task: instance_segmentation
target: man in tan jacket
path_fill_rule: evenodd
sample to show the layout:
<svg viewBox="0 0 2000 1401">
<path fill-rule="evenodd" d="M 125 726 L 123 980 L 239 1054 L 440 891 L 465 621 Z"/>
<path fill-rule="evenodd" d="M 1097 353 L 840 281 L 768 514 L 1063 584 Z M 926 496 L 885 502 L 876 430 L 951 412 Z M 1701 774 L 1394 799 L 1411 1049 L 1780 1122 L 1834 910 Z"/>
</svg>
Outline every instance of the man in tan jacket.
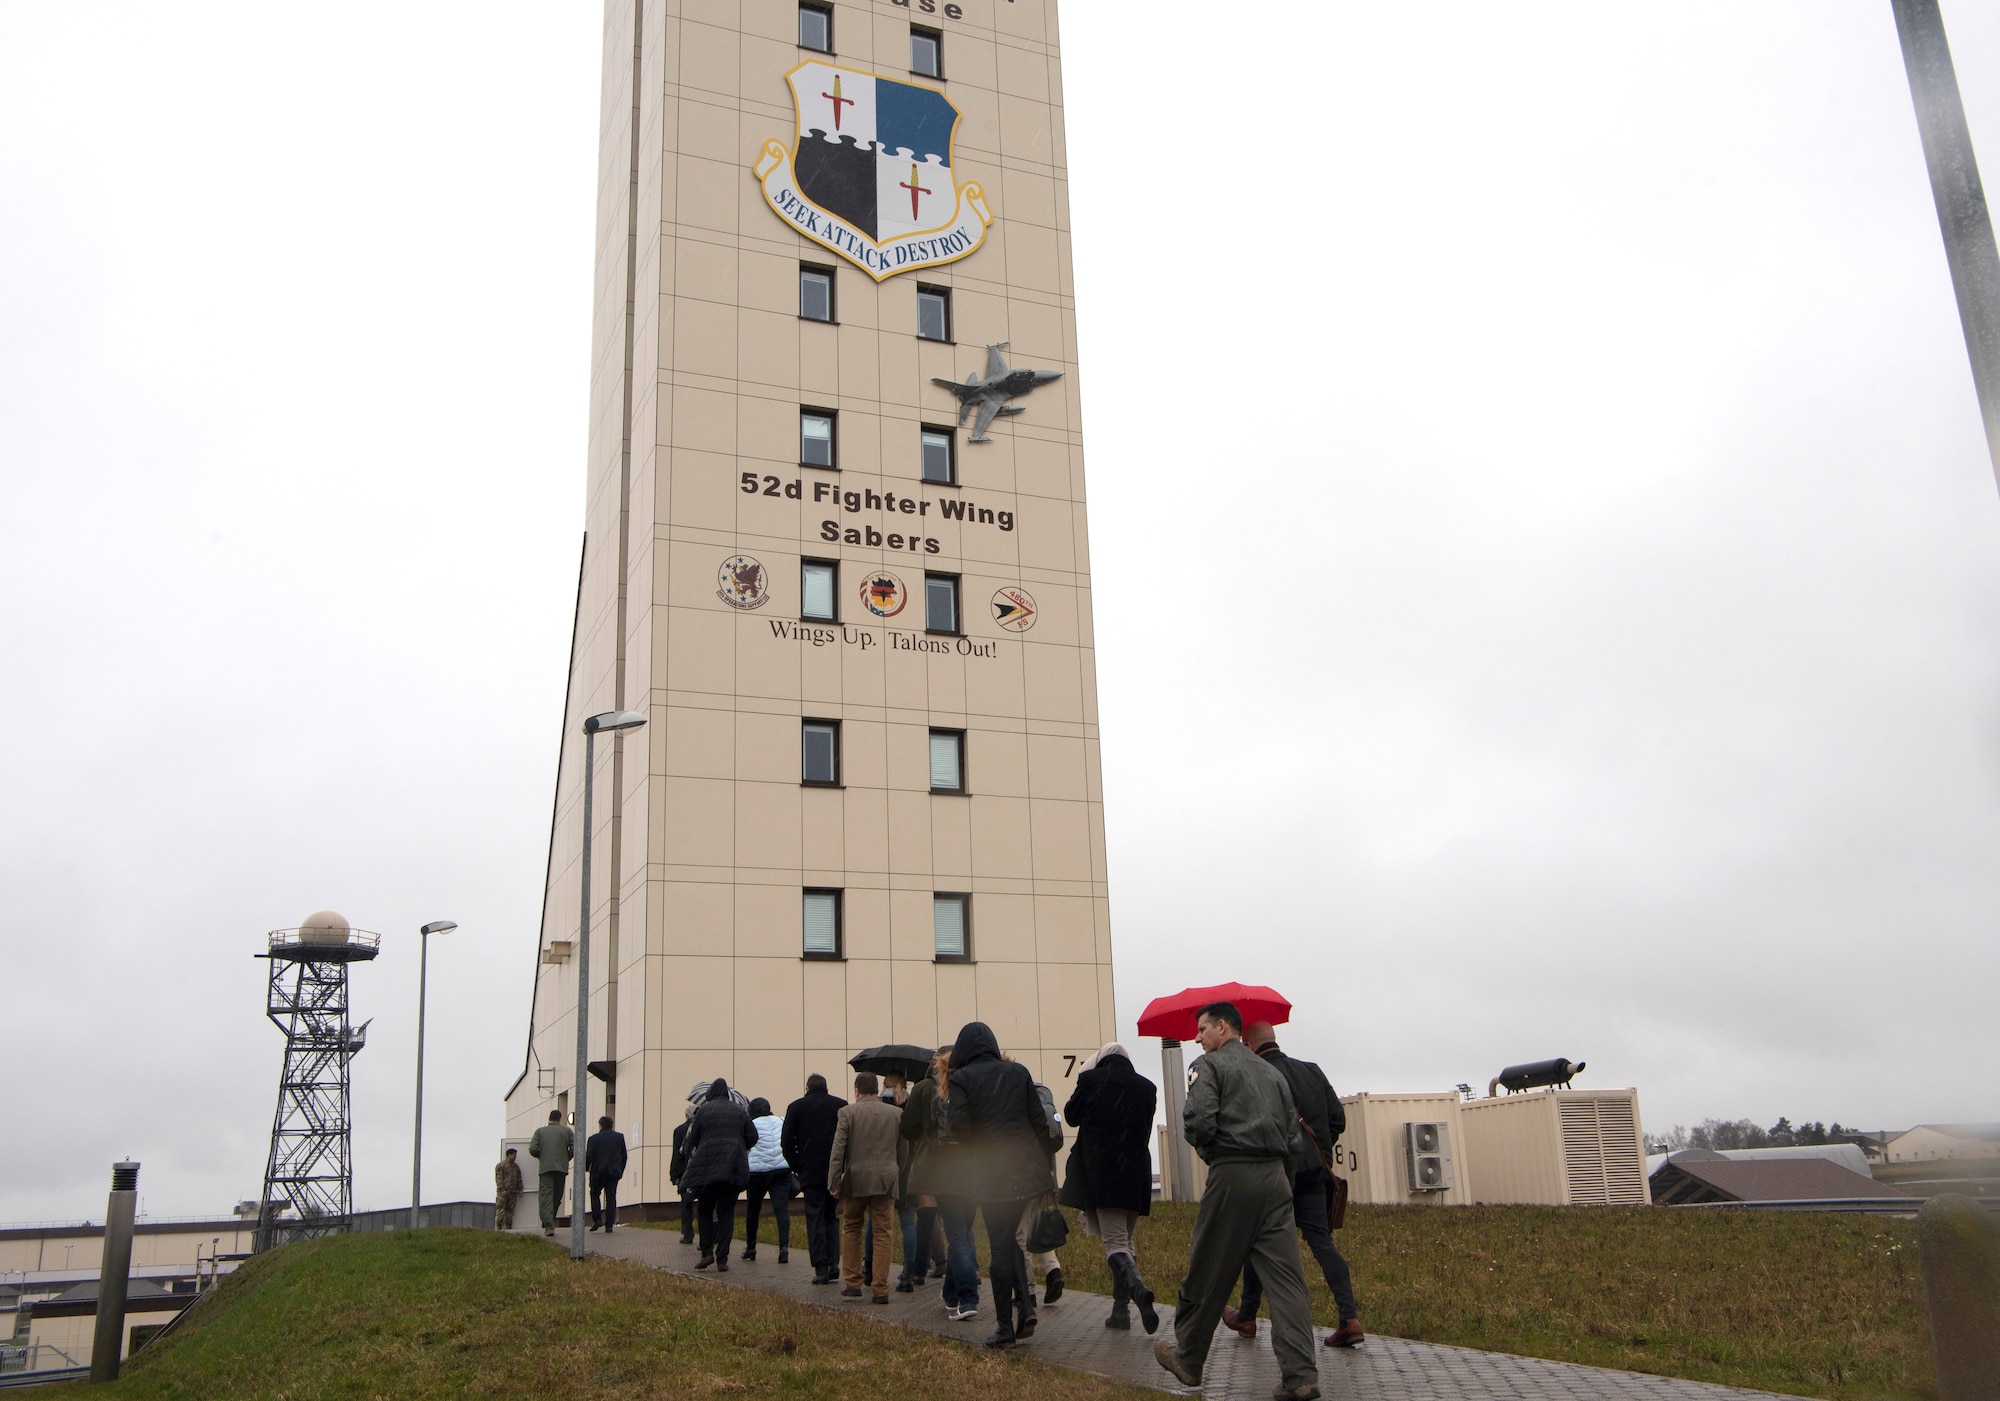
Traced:
<svg viewBox="0 0 2000 1401">
<path fill-rule="evenodd" d="M 855 1079 L 856 1101 L 839 1109 L 828 1171 L 829 1190 L 840 1199 L 842 1218 L 841 1260 L 844 1298 L 861 1298 L 864 1221 L 872 1223 L 875 1241 L 871 1286 L 874 1304 L 888 1304 L 893 1211 L 898 1179 L 897 1149 L 902 1112 L 879 1096 L 879 1080 L 873 1072 L 861 1072 Z"/>
</svg>

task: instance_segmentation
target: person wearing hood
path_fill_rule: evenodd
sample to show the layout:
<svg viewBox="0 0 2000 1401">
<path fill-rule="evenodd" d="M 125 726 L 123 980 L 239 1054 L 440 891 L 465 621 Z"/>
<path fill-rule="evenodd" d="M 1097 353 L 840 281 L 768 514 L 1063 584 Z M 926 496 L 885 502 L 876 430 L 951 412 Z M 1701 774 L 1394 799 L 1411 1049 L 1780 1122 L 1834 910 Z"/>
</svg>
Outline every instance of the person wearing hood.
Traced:
<svg viewBox="0 0 2000 1401">
<path fill-rule="evenodd" d="M 1032 1335 L 1036 1322 L 1025 1261 L 1016 1234 L 1027 1204 L 1054 1187 L 1052 1160 L 1047 1146 L 1055 1136 L 1028 1068 L 1003 1059 L 996 1036 L 984 1022 L 971 1022 L 961 1028 L 951 1056 L 947 1123 L 963 1148 L 969 1194 L 986 1222 L 997 1329 L 986 1341 L 988 1347 L 1007 1348 Z"/>
<path fill-rule="evenodd" d="M 695 1194 L 701 1254 L 697 1270 L 714 1266 L 718 1272 L 727 1272 L 737 1195 L 749 1184 L 749 1150 L 758 1140 L 758 1131 L 746 1108 L 732 1100 L 726 1081 L 719 1077 L 712 1082 L 705 1102 L 697 1109 L 686 1137 L 687 1162 L 682 1185 Z"/>
<path fill-rule="evenodd" d="M 1085 1063 L 1061 1115 L 1077 1132 L 1059 1202 L 1082 1211 L 1085 1231 L 1099 1239 L 1114 1281 L 1113 1306 L 1105 1327 L 1130 1330 L 1130 1305 L 1138 1308 L 1145 1332 L 1152 1335 L 1159 1328 L 1154 1296 L 1139 1274 L 1132 1235 L 1138 1218 L 1149 1214 L 1152 1195 L 1151 1153 L 1157 1086 L 1137 1073 L 1124 1046 L 1110 1042 Z"/>
<path fill-rule="evenodd" d="M 750 1101 L 749 1110 L 758 1134 L 757 1143 L 750 1153 L 745 1213 L 745 1247 L 740 1258 L 746 1261 L 756 1260 L 759 1223 L 763 1199 L 769 1194 L 778 1240 L 778 1264 L 788 1263 L 789 1251 L 790 1202 L 792 1195 L 792 1176 L 781 1147 L 783 1120 L 774 1114 L 768 1099 L 760 1097 Z"/>
</svg>

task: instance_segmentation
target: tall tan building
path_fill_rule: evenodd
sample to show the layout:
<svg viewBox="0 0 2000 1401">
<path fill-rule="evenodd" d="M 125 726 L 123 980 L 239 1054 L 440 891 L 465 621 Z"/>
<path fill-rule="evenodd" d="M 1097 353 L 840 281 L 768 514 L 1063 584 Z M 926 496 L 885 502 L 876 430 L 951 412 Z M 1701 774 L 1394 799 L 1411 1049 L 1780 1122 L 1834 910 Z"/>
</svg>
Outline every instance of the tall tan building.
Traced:
<svg viewBox="0 0 2000 1401">
<path fill-rule="evenodd" d="M 527 1063 L 507 1097 L 507 1136 L 520 1138 L 569 1100 L 574 1079 L 584 718 L 600 711 L 637 710 L 649 724 L 596 747 L 590 969 L 591 1124 L 608 1103 L 637 1151 L 626 1199 L 668 1200 L 666 1145 L 693 1083 L 718 1075 L 782 1108 L 814 1070 L 841 1087 L 853 1052 L 883 1042 L 937 1045 L 977 1018 L 1056 1090 L 1115 1027 L 1058 37 L 1054 0 L 610 0 L 606 14 L 586 529 Z"/>
</svg>

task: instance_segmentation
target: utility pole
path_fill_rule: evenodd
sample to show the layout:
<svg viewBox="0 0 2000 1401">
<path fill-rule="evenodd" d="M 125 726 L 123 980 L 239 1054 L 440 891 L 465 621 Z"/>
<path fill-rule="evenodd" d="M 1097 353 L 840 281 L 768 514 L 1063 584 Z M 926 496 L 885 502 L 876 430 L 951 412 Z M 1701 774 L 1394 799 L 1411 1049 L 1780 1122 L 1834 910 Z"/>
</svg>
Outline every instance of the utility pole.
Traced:
<svg viewBox="0 0 2000 1401">
<path fill-rule="evenodd" d="M 1937 0 L 1891 0 L 1976 390 L 1996 478 L 2000 480 L 2000 259 Z"/>
</svg>

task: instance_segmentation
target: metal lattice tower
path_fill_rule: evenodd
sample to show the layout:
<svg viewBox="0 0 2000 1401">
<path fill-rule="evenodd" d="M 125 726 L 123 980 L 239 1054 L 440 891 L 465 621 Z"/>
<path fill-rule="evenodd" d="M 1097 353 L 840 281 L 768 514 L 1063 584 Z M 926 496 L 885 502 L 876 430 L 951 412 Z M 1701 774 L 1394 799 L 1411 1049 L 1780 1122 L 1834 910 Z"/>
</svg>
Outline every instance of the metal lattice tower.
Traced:
<svg viewBox="0 0 2000 1401">
<path fill-rule="evenodd" d="M 351 929 L 339 915 L 323 911 L 298 929 L 272 931 L 264 958 L 270 960 L 267 1015 L 287 1036 L 254 1247 L 258 1252 L 296 1240 L 344 1232 L 351 1226 L 352 1168 L 349 1062 L 365 1045 L 367 1023 L 353 1028 L 349 1018 L 349 967 L 377 957 L 380 936 Z"/>
</svg>

